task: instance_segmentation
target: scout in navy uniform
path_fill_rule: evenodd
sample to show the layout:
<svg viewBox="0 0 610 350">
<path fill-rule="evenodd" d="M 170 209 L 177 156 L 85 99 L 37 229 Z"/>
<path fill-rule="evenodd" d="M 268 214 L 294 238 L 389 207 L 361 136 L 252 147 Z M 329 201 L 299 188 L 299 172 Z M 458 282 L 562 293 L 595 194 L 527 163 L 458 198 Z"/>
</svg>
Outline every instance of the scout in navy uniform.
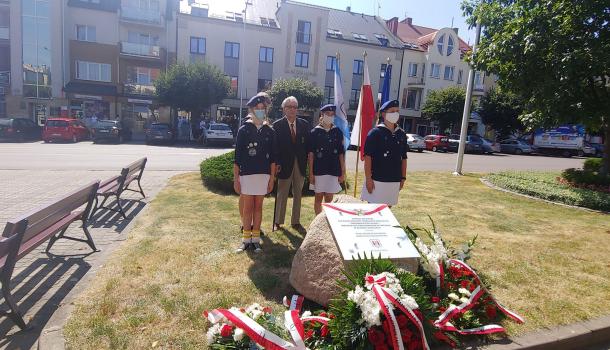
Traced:
<svg viewBox="0 0 610 350">
<path fill-rule="evenodd" d="M 365 175 L 366 179 L 361 194 L 361 199 L 373 203 L 383 203 L 391 206 L 397 204 L 399 192 L 403 187 L 406 179 L 408 143 L 406 133 L 396 124 L 399 119 L 399 105 L 397 100 L 392 100 L 383 104 L 380 108 L 383 121 L 369 132 L 366 139 L 364 151 Z"/>
<path fill-rule="evenodd" d="M 234 173 L 234 190 L 240 194 L 243 207 L 241 213 L 243 230 L 242 243 L 237 250 L 239 252 L 252 248 L 257 252 L 261 251 L 260 242 L 260 230 L 262 218 L 263 199 L 266 194 L 272 191 L 275 179 L 275 155 L 274 144 L 275 132 L 266 121 L 267 108 L 266 99 L 262 96 L 255 96 L 247 103 L 250 117 L 238 131 L 235 150 Z"/>
<path fill-rule="evenodd" d="M 345 150 L 343 142 L 344 138 L 341 130 L 333 125 L 336 107 L 335 105 L 330 104 L 324 106 L 320 109 L 321 113 L 320 124 L 310 131 L 308 146 L 309 182 L 315 193 L 314 209 L 316 214 L 320 214 L 322 201 L 328 202 L 332 201 L 334 194 L 341 191 L 340 183 L 344 182 L 345 176 Z"/>
</svg>

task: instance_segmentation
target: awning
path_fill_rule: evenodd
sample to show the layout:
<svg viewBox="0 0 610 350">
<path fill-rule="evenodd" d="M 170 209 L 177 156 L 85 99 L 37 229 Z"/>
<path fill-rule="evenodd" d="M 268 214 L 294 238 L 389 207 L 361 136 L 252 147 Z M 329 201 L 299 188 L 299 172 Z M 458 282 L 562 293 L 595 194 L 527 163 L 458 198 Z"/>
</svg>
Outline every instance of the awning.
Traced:
<svg viewBox="0 0 610 350">
<path fill-rule="evenodd" d="M 69 93 L 74 93 L 94 95 L 113 96 L 117 96 L 117 89 L 116 85 L 111 85 L 94 83 L 76 82 L 71 81 L 64 87 L 64 92 Z"/>
</svg>

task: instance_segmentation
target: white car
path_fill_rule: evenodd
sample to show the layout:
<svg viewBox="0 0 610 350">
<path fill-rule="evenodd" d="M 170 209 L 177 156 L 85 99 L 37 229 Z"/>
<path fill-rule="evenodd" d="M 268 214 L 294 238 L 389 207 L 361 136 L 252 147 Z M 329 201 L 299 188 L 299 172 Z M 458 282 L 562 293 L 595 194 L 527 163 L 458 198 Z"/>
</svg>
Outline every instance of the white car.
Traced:
<svg viewBox="0 0 610 350">
<path fill-rule="evenodd" d="M 204 145 L 207 145 L 211 143 L 222 143 L 232 145 L 234 141 L 232 130 L 230 128 L 227 124 L 217 123 L 213 123 L 208 126 L 208 129 L 204 129 L 205 134 L 203 140 Z"/>
<path fill-rule="evenodd" d="M 407 141 L 409 148 L 409 150 L 414 151 L 420 152 L 420 153 L 424 151 L 426 147 L 424 140 L 424 138 L 417 134 L 406 134 L 408 139 Z"/>
</svg>

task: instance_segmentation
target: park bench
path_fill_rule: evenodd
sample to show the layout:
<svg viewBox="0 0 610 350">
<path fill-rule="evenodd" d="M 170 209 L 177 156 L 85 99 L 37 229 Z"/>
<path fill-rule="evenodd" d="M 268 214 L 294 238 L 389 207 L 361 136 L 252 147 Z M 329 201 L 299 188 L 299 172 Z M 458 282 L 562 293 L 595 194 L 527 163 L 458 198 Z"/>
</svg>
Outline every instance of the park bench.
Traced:
<svg viewBox="0 0 610 350">
<path fill-rule="evenodd" d="M 120 202 L 120 196 L 125 191 L 132 191 L 140 193 L 144 198 L 145 195 L 140 182 L 147 160 L 146 156 L 130 164 L 126 167 L 122 169 L 120 175 L 115 176 L 101 182 L 96 195 L 94 208 L 91 213 L 91 217 L 100 209 L 105 209 L 120 213 L 125 219 L 127 217 Z M 112 197 L 115 197 L 115 201 L 118 209 L 106 206 L 104 206 L 107 200 Z M 134 182 L 139 186 L 139 191 L 128 187 Z M 103 198 L 101 203 L 99 203 L 99 197 Z"/>
<path fill-rule="evenodd" d="M 10 308 L 10 312 L 0 313 L 8 316 L 22 329 L 26 328 L 25 323 L 10 292 L 10 281 L 16 262 L 47 241 L 48 243 L 45 251 L 48 252 L 56 241 L 62 238 L 87 243 L 93 251 L 98 251 L 87 228 L 88 217 L 99 185 L 99 181 L 95 181 L 47 205 L 41 207 L 16 219 L 8 221 L 4 229 L 0 243 L 0 281 L 2 285 L 2 292 L 6 302 Z M 65 236 L 66 229 L 76 221 L 82 221 L 82 226 L 86 239 Z"/>
</svg>

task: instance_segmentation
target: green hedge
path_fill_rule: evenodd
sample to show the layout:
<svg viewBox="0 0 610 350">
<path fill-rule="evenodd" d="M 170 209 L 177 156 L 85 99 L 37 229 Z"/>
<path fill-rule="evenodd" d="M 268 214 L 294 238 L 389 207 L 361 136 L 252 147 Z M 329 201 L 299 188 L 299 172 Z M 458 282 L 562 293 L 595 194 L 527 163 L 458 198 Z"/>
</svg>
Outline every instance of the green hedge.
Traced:
<svg viewBox="0 0 610 350">
<path fill-rule="evenodd" d="M 200 163 L 200 172 L 203 183 L 209 188 L 218 192 L 229 194 L 234 194 L 233 183 L 233 170 L 234 156 L 235 152 L 233 151 L 221 155 L 208 158 L 204 160 Z M 308 170 L 307 171 L 303 188 L 303 193 L 307 195 L 312 195 L 314 191 L 309 191 Z M 346 184 L 349 189 L 349 184 L 346 179 Z"/>
<path fill-rule="evenodd" d="M 602 166 L 603 159 L 601 158 L 589 158 L 587 159 L 586 159 L 583 166 L 583 170 L 591 172 L 599 172 Z"/>
<path fill-rule="evenodd" d="M 531 172 L 505 171 L 507 172 L 494 173 L 487 175 L 486 179 L 490 182 L 499 187 L 516 192 L 551 201 L 603 211 L 610 211 L 610 194 L 602 192 L 585 189 L 577 188 L 560 183 L 557 179 L 562 175 L 558 172 Z"/>
</svg>

